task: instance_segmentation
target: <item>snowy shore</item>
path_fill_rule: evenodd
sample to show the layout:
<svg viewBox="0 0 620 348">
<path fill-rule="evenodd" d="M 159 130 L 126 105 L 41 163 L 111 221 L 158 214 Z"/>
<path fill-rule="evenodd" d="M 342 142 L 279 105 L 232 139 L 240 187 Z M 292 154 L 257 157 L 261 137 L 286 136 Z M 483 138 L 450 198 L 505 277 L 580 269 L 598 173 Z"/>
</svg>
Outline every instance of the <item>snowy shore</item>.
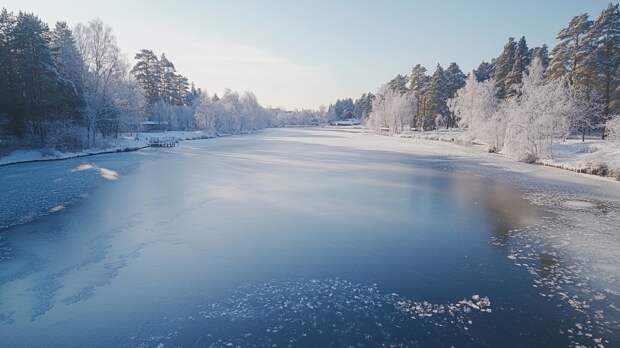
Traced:
<svg viewBox="0 0 620 348">
<path fill-rule="evenodd" d="M 571 171 L 579 173 L 608 177 L 620 181 L 620 144 L 595 138 L 586 138 L 585 143 L 578 139 L 569 139 L 562 143 L 554 143 L 553 148 L 553 158 L 537 160 L 537 164 Z M 207 139 L 215 137 L 202 131 L 169 131 L 167 132 L 157 132 L 126 134 L 115 141 L 103 147 L 75 152 L 62 152 L 54 150 L 33 149 L 29 150 L 16 150 L 3 157 L 0 157 L 0 166 L 24 163 L 67 159 L 119 152 L 126 152 L 139 150 L 148 147 L 148 138 L 172 138 L 178 141 Z M 398 136 L 401 138 L 443 142 L 464 145 L 478 152 L 486 152 L 486 146 L 470 138 L 462 130 L 435 130 L 437 131 L 414 132 L 406 132 Z M 373 133 L 362 127 L 329 127 L 329 128 L 362 133 Z M 217 136 L 226 136 L 226 134 L 221 134 Z M 505 157 L 500 152 L 500 156 Z"/>
<path fill-rule="evenodd" d="M 552 158 L 536 160 L 536 163 L 542 165 L 571 171 L 581 173 L 613 178 L 620 181 L 620 143 L 597 138 L 587 138 L 582 143 L 581 139 L 568 139 L 563 142 L 553 144 L 553 151 Z M 440 130 L 436 131 L 414 132 L 403 133 L 400 137 L 415 139 L 447 142 L 475 147 L 482 151 L 486 151 L 486 146 L 470 138 L 462 130 Z"/>
<path fill-rule="evenodd" d="M 149 146 L 149 138 L 171 138 L 177 141 L 206 139 L 215 137 L 202 131 L 169 131 L 167 132 L 156 132 L 125 134 L 118 139 L 112 141 L 104 146 L 88 149 L 76 152 L 62 152 L 57 150 L 37 149 L 22 149 L 13 151 L 4 157 L 0 157 L 0 166 L 12 165 L 14 164 L 35 162 L 59 160 L 120 152 L 126 152 L 139 150 Z"/>
</svg>

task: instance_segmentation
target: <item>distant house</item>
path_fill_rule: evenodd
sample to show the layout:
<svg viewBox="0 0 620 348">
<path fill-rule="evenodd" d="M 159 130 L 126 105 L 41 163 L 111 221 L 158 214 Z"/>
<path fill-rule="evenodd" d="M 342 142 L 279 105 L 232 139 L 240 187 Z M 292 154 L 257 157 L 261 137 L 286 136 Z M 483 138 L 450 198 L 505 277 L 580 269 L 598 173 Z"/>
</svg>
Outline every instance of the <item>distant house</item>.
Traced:
<svg viewBox="0 0 620 348">
<path fill-rule="evenodd" d="M 140 123 L 140 127 L 141 131 L 146 132 L 158 132 L 167 131 L 169 127 L 168 126 L 168 122 L 164 121 L 161 122 L 157 121 L 144 121 Z"/>
</svg>

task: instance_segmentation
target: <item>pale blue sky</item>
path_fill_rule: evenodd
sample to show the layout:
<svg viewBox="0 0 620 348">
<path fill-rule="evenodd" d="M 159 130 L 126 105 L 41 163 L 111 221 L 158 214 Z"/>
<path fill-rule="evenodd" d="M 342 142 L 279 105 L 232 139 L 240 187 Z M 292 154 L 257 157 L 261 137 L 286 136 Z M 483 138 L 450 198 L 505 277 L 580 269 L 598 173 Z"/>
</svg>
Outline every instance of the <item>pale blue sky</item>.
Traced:
<svg viewBox="0 0 620 348">
<path fill-rule="evenodd" d="M 428 0 L 392 1 L 333 0 L 329 1 L 288 1 L 264 0 L 260 1 L 138 0 L 85 1 L 81 0 L 4 0 L 0 5 L 14 11 L 23 10 L 34 12 L 50 23 L 64 19 L 72 25 L 98 17 L 113 28 L 121 48 L 131 59 L 139 48 L 150 48 L 159 53 L 164 52 L 176 65 L 178 70 L 210 93 L 220 93 L 225 88 L 253 91 L 263 104 L 290 108 L 319 106 L 343 97 L 356 97 L 365 91 L 372 91 L 398 73 L 407 73 L 417 62 L 432 70 L 438 62 L 445 65 L 455 60 L 465 72 L 497 55 L 509 36 L 519 37 L 525 35 L 530 45 L 554 44 L 555 33 L 575 15 L 586 12 L 596 17 L 607 4 L 609 0 L 548 0 L 494 1 L 489 0 L 451 1 Z"/>
</svg>

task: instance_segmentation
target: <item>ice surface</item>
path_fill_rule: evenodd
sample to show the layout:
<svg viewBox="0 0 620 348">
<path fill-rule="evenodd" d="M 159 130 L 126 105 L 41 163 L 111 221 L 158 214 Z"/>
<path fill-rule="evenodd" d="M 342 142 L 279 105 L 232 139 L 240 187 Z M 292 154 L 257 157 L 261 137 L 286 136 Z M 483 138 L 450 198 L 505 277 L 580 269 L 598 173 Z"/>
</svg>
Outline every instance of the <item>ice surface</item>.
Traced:
<svg viewBox="0 0 620 348">
<path fill-rule="evenodd" d="M 456 332 L 468 331 L 480 313 L 491 313 L 491 302 L 488 298 L 477 295 L 453 303 L 433 304 L 426 301 L 415 301 L 394 293 L 385 293 L 375 284 L 361 284 L 342 279 L 304 279 L 244 285 L 234 290 L 231 296 L 221 301 L 202 305 L 197 313 L 185 317 L 167 318 L 168 325 L 178 328 L 164 330 L 164 334 L 143 337 L 139 334 L 132 335 L 132 339 L 138 346 L 153 347 L 158 345 L 171 346 L 184 345 L 183 336 L 188 334 L 184 331 L 197 326 L 207 328 L 217 325 L 235 328 L 230 332 L 205 334 L 195 340 L 214 347 L 239 346 L 243 347 L 286 346 L 308 345 L 313 343 L 340 346 L 355 343 L 359 346 L 394 345 L 414 345 L 433 338 L 415 337 L 446 335 L 445 340 Z M 424 327 L 427 332 L 422 335 L 404 332 L 409 324 L 417 328 Z"/>
<path fill-rule="evenodd" d="M 378 136 L 357 130 L 315 129 L 276 129 L 256 135 L 187 142 L 175 149 L 155 149 L 46 163 L 33 163 L 0 168 L 2 194 L 0 198 L 0 335 L 9 345 L 94 346 L 184 346 L 291 345 L 304 341 L 309 345 L 348 344 L 376 346 L 378 342 L 417 346 L 520 346 L 615 345 L 618 341 L 619 285 L 619 195 L 616 182 L 546 167 L 521 164 L 452 143 Z"/>
</svg>

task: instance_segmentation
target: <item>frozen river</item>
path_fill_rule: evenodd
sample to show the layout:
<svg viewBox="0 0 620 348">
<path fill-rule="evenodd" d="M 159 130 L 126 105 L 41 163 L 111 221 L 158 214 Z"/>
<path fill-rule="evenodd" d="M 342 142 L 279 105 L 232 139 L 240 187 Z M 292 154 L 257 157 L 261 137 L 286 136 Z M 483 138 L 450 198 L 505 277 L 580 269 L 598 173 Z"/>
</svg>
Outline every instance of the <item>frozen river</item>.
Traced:
<svg viewBox="0 0 620 348">
<path fill-rule="evenodd" d="M 387 149 L 349 146 L 345 131 L 278 129 L 253 135 L 187 142 L 174 149 L 155 149 L 61 161 L 0 167 L 0 346 L 13 347 L 120 347 L 285 346 L 469 346 L 508 347 L 585 345 L 610 347 L 620 345 L 618 325 L 619 302 L 617 245 L 612 245 L 608 261 L 603 254 L 599 277 L 588 267 L 587 256 L 571 251 L 565 211 L 601 219 L 597 226 L 615 226 L 618 210 L 615 201 L 595 202 L 582 198 L 591 188 L 560 184 L 467 159 L 449 156 L 409 154 Z M 604 244 L 617 242 L 619 237 L 613 229 L 599 231 Z"/>
</svg>

